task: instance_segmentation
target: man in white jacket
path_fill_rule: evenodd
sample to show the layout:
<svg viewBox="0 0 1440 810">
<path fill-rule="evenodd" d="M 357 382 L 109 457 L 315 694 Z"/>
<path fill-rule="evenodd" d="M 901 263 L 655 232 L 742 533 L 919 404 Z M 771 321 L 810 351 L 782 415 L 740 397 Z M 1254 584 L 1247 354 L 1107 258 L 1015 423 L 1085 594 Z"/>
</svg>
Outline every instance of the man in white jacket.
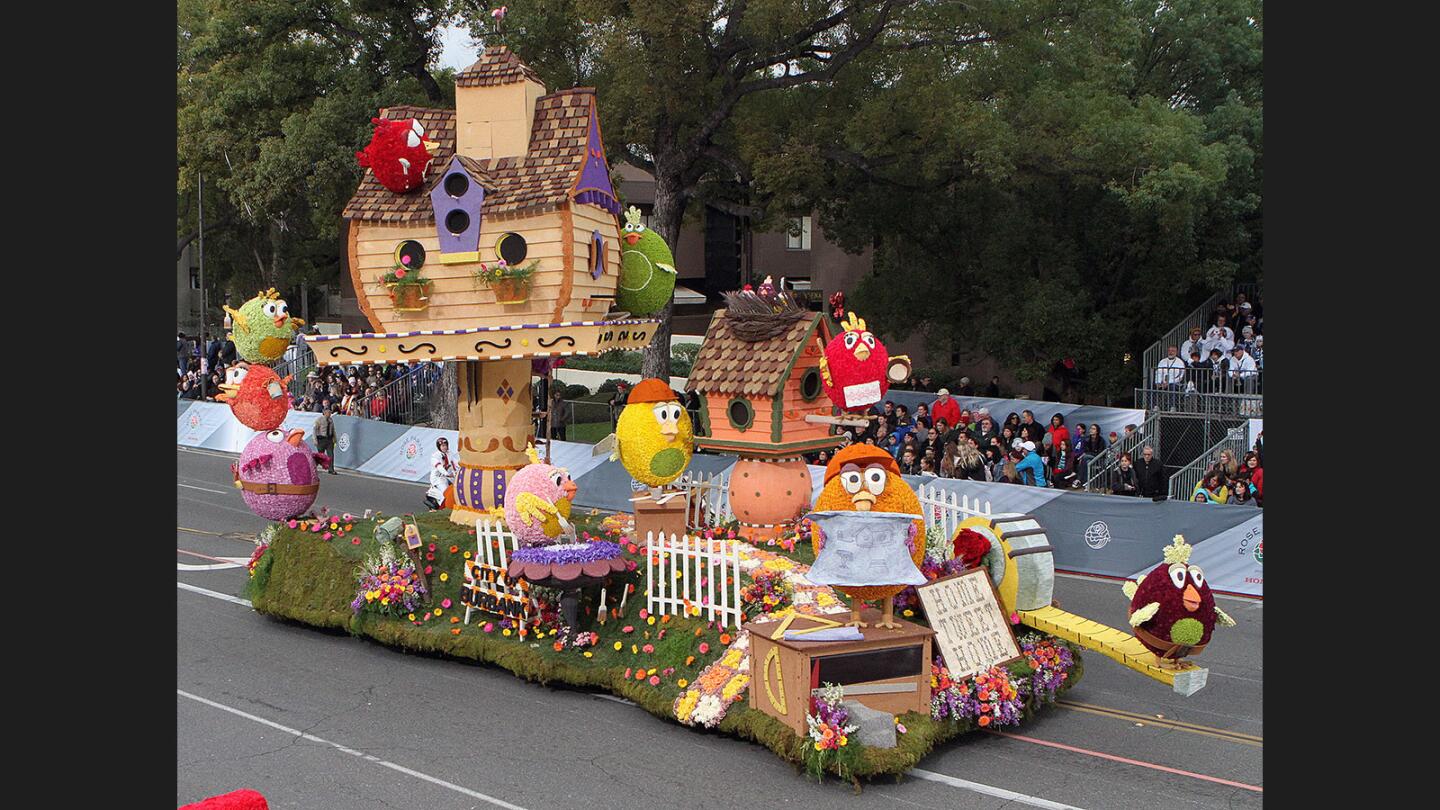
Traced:
<svg viewBox="0 0 1440 810">
<path fill-rule="evenodd" d="M 1219 349 L 1223 356 L 1229 354 L 1235 343 L 1235 336 L 1233 330 L 1226 325 L 1226 319 L 1225 315 L 1218 315 L 1215 324 L 1207 331 L 1205 336 L 1208 349 Z"/>
<path fill-rule="evenodd" d="M 1232 347 L 1227 373 L 1232 389 L 1235 393 L 1254 394 L 1258 377 L 1258 368 L 1254 358 L 1246 352 L 1242 346 L 1238 344 Z"/>
<path fill-rule="evenodd" d="M 1156 388 L 1165 392 L 1162 396 L 1162 407 L 1169 410 L 1175 410 L 1178 406 L 1178 400 L 1186 372 L 1184 363 L 1179 356 L 1179 349 L 1175 346 L 1169 346 L 1167 352 L 1167 357 L 1160 360 L 1155 372 L 1154 383 Z"/>
</svg>

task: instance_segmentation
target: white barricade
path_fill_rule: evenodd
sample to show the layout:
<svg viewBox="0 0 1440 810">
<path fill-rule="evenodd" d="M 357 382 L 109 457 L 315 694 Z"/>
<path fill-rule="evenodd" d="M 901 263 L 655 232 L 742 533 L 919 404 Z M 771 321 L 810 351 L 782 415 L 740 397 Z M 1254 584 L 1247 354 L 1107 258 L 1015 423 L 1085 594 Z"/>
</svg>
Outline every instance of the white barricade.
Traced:
<svg viewBox="0 0 1440 810">
<path fill-rule="evenodd" d="M 740 626 L 740 575 L 738 545 L 735 541 L 717 539 L 708 541 L 703 538 L 687 534 L 683 536 L 646 533 L 646 606 L 650 613 L 660 615 L 704 616 L 709 620 L 719 620 L 722 626 Z"/>
</svg>

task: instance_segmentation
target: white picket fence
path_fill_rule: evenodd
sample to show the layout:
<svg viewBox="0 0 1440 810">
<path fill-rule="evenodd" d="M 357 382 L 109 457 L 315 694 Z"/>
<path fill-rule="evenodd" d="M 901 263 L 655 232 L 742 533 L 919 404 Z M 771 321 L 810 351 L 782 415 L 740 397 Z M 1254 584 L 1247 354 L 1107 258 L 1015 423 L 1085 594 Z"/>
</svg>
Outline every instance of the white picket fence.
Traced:
<svg viewBox="0 0 1440 810">
<path fill-rule="evenodd" d="M 524 606 L 522 620 L 534 613 L 535 602 L 529 594 L 527 585 L 522 581 L 511 583 L 505 577 L 509 557 L 518 547 L 518 540 L 501 521 L 481 517 L 476 522 L 477 552 L 472 565 L 465 566 L 465 588 L 487 594 L 499 600 L 520 601 Z M 479 609 L 467 604 L 463 623 L 468 625 L 472 612 Z M 474 575 L 476 570 L 487 572 L 491 575 L 477 579 Z"/>
<path fill-rule="evenodd" d="M 990 501 L 981 502 L 978 498 L 972 500 L 966 495 L 943 489 L 930 484 L 923 484 L 915 489 L 921 502 L 927 528 L 939 525 L 945 537 L 951 537 L 960 523 L 972 516 L 989 516 L 993 514 Z"/>
<path fill-rule="evenodd" d="M 688 534 L 681 536 L 646 532 L 646 607 L 651 614 L 694 616 L 697 611 L 709 621 L 719 620 L 722 626 L 741 626 L 740 590 L 741 586 L 738 546 L 734 541 L 717 539 L 708 541 L 701 537 Z"/>
<path fill-rule="evenodd" d="M 717 527 L 723 524 L 731 518 L 728 500 L 728 474 L 724 472 L 707 474 L 690 471 L 675 482 L 687 492 L 687 504 L 686 527 L 692 531 L 703 532 L 704 529 Z"/>
</svg>

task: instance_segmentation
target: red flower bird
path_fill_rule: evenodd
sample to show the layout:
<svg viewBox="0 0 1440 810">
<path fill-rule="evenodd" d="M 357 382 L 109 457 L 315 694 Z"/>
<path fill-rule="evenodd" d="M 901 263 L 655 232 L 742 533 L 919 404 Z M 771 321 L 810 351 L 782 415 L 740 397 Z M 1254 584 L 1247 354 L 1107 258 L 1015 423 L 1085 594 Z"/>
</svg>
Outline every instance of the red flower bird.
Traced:
<svg viewBox="0 0 1440 810">
<path fill-rule="evenodd" d="M 908 378 L 910 370 L 910 359 L 904 355 L 890 356 L 885 346 L 866 327 L 865 321 L 851 312 L 847 320 L 842 323 L 844 331 L 833 338 L 825 348 L 820 363 L 822 382 L 828 397 L 844 411 L 860 411 L 871 405 L 881 401 L 891 384 L 901 382 Z"/>
<path fill-rule="evenodd" d="M 358 164 L 371 169 L 380 183 L 396 194 L 407 192 L 420 186 L 438 145 L 425 139 L 424 128 L 415 119 L 389 120 L 375 118 L 371 121 L 376 125 L 371 141 L 364 150 L 356 153 Z"/>
</svg>

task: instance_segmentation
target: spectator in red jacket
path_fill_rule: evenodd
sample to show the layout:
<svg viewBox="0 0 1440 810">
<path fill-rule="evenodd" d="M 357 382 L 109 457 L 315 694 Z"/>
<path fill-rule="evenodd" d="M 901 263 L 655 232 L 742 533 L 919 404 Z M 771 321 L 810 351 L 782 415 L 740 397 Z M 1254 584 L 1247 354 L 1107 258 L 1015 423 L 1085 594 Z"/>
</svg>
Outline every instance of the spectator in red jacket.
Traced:
<svg viewBox="0 0 1440 810">
<path fill-rule="evenodd" d="M 1246 453 L 1244 463 L 1248 473 L 1249 480 L 1253 487 L 1256 506 L 1263 508 L 1263 470 L 1261 463 L 1260 456 L 1253 450 Z"/>
<path fill-rule="evenodd" d="M 954 426 L 959 425 L 961 409 L 956 401 L 950 397 L 950 392 L 945 388 L 941 388 L 937 393 L 937 398 L 930 408 L 930 414 L 933 419 L 937 420 L 942 418 L 946 420 L 947 424 Z"/>
<path fill-rule="evenodd" d="M 1063 415 L 1059 413 L 1053 413 L 1050 426 L 1046 431 L 1049 435 L 1049 444 L 1051 448 L 1058 447 L 1061 440 L 1066 440 L 1067 446 L 1070 444 L 1071 436 L 1069 428 L 1065 427 Z"/>
</svg>

